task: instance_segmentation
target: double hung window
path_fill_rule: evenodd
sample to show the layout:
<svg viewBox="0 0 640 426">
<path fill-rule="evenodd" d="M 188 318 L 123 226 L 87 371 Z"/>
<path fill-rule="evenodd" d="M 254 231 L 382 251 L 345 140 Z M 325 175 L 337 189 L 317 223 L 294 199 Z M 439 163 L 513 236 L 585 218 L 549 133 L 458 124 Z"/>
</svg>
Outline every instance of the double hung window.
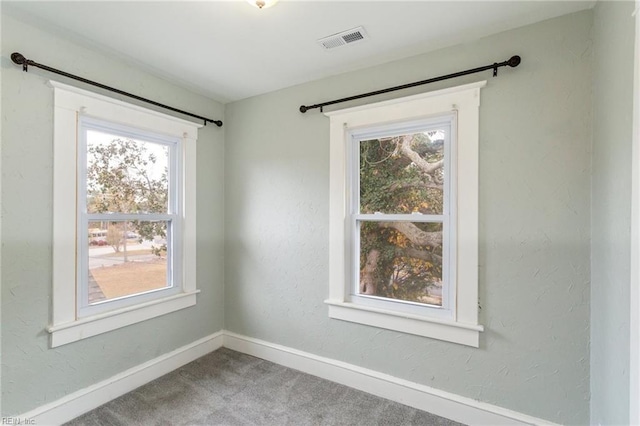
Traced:
<svg viewBox="0 0 640 426">
<path fill-rule="evenodd" d="M 52 322 L 48 329 L 53 347 L 69 343 L 195 305 L 197 291 L 195 280 L 196 249 L 195 240 L 196 138 L 200 125 L 60 83 L 50 82 L 54 90 L 53 309 Z"/>
<path fill-rule="evenodd" d="M 181 139 L 171 137 L 92 118 L 81 115 L 79 122 L 79 138 L 81 159 L 78 163 L 78 230 L 77 288 L 78 316 L 82 317 L 140 303 L 176 293 L 179 289 L 180 264 L 177 260 L 181 258 L 180 230 L 181 204 Z"/>
<path fill-rule="evenodd" d="M 479 346 L 478 301 L 478 135 L 480 89 L 486 83 L 482 82 L 369 105 L 330 112 L 330 211 L 330 270 L 329 315 L 333 318 L 474 346 Z"/>
<path fill-rule="evenodd" d="M 455 198 L 455 187 L 452 183 L 451 157 L 455 150 L 455 114 L 449 113 L 438 117 L 411 122 L 353 131 L 349 134 L 350 151 L 348 155 L 348 167 L 351 172 L 349 183 L 349 214 L 350 238 L 353 242 L 351 268 L 353 288 L 348 293 L 348 300 L 367 306 L 391 309 L 418 314 L 427 313 L 434 317 L 452 318 L 453 293 L 455 268 L 455 241 L 448 236 L 454 231 L 450 225 L 455 222 L 455 214 L 448 201 Z"/>
</svg>

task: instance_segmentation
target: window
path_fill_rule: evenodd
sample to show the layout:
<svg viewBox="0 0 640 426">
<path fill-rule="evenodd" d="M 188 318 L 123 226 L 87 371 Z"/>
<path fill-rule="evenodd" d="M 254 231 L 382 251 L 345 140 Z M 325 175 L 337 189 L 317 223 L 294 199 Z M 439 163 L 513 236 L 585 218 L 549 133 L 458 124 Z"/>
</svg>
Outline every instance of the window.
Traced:
<svg viewBox="0 0 640 426">
<path fill-rule="evenodd" d="M 452 287 L 455 280 L 450 279 L 455 273 L 455 259 L 449 255 L 456 250 L 448 236 L 452 231 L 451 223 L 455 223 L 455 211 L 451 210 L 449 200 L 456 197 L 451 192 L 451 151 L 455 152 L 455 135 L 451 135 L 456 116 L 451 113 L 425 120 L 385 126 L 379 129 L 363 129 L 349 132 L 347 136 L 349 145 L 348 166 L 351 175 L 349 181 L 349 214 L 350 238 L 353 242 L 350 264 L 353 286 L 347 294 L 347 299 L 364 305 L 433 316 L 451 318 Z"/>
<path fill-rule="evenodd" d="M 181 194 L 180 159 L 181 138 L 159 135 L 81 115 L 79 122 L 80 161 L 78 161 L 78 228 L 77 291 L 78 317 L 84 317 L 176 293 L 180 266 L 175 260 L 180 258 L 180 227 L 181 207 L 179 200 Z"/>
<path fill-rule="evenodd" d="M 478 243 L 477 239 L 478 161 L 478 124 L 479 94 L 484 82 L 328 113 L 331 122 L 330 243 L 330 295 L 327 301 L 330 317 L 477 347 L 482 326 L 478 325 Z"/>
<path fill-rule="evenodd" d="M 53 323 L 48 329 L 53 347 L 68 343 L 191 306 L 196 303 L 195 270 L 195 147 L 198 125 L 159 113 L 59 83 L 50 82 L 54 89 L 54 154 Z"/>
</svg>

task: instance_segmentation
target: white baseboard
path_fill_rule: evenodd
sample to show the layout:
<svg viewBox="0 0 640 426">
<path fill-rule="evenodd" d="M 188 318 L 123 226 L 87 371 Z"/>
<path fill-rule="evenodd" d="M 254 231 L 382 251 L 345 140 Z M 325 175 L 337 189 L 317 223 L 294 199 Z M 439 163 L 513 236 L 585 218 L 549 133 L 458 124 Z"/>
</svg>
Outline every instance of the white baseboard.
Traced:
<svg viewBox="0 0 640 426">
<path fill-rule="evenodd" d="M 220 331 L 132 368 L 105 380 L 70 394 L 60 399 L 23 414 L 15 417 L 22 419 L 34 419 L 36 425 L 60 425 L 77 417 L 174 370 L 221 347 L 223 343 L 223 332 Z"/>
<path fill-rule="evenodd" d="M 459 422 L 470 425 L 554 425 L 554 423 L 517 412 L 405 380 L 364 368 L 279 345 L 240 335 L 224 330 L 224 347 L 263 359 L 322 378 L 360 390 Z"/>
<path fill-rule="evenodd" d="M 223 346 L 236 351 L 254 356 L 319 377 L 469 425 L 554 425 L 553 423 L 524 414 L 398 378 L 354 365 L 226 331 L 220 331 L 88 387 L 26 413 L 14 417 L 22 419 L 33 419 L 37 425 L 60 425 L 172 371 Z"/>
</svg>

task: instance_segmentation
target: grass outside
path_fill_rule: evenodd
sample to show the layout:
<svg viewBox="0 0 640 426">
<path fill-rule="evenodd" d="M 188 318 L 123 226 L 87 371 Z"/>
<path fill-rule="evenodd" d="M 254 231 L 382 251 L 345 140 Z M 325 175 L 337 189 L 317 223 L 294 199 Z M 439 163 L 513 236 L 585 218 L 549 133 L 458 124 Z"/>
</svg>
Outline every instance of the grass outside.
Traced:
<svg viewBox="0 0 640 426">
<path fill-rule="evenodd" d="M 91 269 L 91 272 L 95 280 L 107 299 L 131 295 L 157 289 L 166 287 L 167 283 L 167 260 L 158 258 L 156 260 L 144 262 L 128 262 L 121 264 Z"/>
</svg>

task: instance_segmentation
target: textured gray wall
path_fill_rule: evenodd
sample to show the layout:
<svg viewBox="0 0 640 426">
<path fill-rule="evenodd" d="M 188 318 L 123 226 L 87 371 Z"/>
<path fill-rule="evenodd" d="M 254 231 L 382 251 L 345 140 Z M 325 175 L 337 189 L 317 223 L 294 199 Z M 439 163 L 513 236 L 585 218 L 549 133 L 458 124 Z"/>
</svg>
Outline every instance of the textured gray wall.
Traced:
<svg viewBox="0 0 640 426">
<path fill-rule="evenodd" d="M 3 6 L 2 27 L 2 258 L 2 415 L 17 415 L 107 378 L 221 329 L 223 324 L 223 221 L 224 129 L 208 126 L 200 130 L 197 154 L 198 238 L 197 285 L 201 290 L 197 306 L 51 350 L 48 346 L 48 335 L 44 330 L 50 321 L 52 253 L 52 90 L 44 84 L 49 79 L 65 80 L 33 68 L 27 74 L 9 61 L 10 52 L 18 51 L 37 61 L 165 103 L 217 118 L 223 116 L 223 106 L 201 96 L 184 90 L 88 48 L 69 43 L 63 38 L 27 25 L 7 15 Z"/>
<path fill-rule="evenodd" d="M 589 340 L 591 81 L 591 11 L 585 11 L 499 34 L 470 43 L 360 71 L 317 81 L 227 105 L 225 200 L 226 221 L 225 296 L 225 327 L 231 331 L 350 363 L 567 425 L 589 423 Z M 480 148 L 480 320 L 485 326 L 480 349 L 329 319 L 323 300 L 328 296 L 328 119 L 315 110 L 301 115 L 298 106 L 421 79 L 508 58 L 517 53 L 524 57 L 520 68 L 500 70 L 500 77 L 492 80 L 490 72 L 417 90 L 429 90 L 487 78 L 489 82 L 482 94 Z"/>
<path fill-rule="evenodd" d="M 629 304 L 630 258 L 631 168 L 634 54 L 635 22 L 631 15 L 634 9 L 633 2 L 597 2 L 594 12 L 594 91 L 592 209 L 592 275 L 591 298 L 594 302 L 591 317 L 591 424 L 605 424 L 620 425 L 629 423 Z"/>
</svg>

